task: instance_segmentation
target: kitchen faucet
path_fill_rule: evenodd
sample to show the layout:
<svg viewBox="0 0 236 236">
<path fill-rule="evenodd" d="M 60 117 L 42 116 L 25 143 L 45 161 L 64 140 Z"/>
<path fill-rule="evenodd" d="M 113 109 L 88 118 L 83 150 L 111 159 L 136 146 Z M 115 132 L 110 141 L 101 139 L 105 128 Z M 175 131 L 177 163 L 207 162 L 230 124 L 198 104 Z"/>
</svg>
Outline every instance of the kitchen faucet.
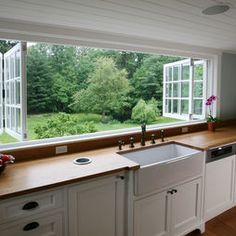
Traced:
<svg viewBox="0 0 236 236">
<path fill-rule="evenodd" d="M 146 124 L 145 123 L 141 125 L 141 146 L 145 146 L 145 136 L 146 128 Z"/>
</svg>

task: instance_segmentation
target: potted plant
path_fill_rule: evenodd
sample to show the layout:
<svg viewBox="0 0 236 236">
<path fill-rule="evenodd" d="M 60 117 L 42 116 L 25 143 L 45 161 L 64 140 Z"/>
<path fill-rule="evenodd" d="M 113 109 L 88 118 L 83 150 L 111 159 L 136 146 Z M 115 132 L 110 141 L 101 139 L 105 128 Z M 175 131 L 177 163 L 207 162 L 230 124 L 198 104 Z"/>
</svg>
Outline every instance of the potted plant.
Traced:
<svg viewBox="0 0 236 236">
<path fill-rule="evenodd" d="M 213 95 L 211 96 L 207 99 L 205 104 L 208 108 L 209 109 L 209 113 L 207 119 L 208 126 L 208 130 L 214 132 L 216 127 L 216 122 L 219 120 L 215 117 L 213 117 L 212 112 L 212 107 L 214 102 L 216 101 L 217 97 Z"/>
</svg>

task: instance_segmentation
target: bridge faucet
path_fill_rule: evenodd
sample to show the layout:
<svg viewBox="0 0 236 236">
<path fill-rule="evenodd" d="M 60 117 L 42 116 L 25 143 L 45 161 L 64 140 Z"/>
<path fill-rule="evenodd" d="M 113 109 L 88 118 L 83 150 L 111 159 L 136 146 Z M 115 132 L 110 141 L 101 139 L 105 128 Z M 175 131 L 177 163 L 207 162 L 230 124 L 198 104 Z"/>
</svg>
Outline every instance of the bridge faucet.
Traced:
<svg viewBox="0 0 236 236">
<path fill-rule="evenodd" d="M 145 146 L 145 136 L 146 128 L 146 124 L 145 123 L 141 125 L 141 146 Z"/>
</svg>

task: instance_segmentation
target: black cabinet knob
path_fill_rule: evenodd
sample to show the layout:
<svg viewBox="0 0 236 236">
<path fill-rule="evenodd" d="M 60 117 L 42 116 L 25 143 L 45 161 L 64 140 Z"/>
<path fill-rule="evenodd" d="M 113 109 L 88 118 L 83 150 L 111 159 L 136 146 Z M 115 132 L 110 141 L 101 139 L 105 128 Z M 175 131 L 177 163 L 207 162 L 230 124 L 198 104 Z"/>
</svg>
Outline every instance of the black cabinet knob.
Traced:
<svg viewBox="0 0 236 236">
<path fill-rule="evenodd" d="M 28 224 L 23 227 L 23 231 L 30 231 L 35 229 L 39 227 L 41 225 L 37 222 L 32 222 Z"/>
<path fill-rule="evenodd" d="M 27 203 L 22 207 L 22 210 L 32 210 L 38 207 L 39 205 L 36 201 L 32 201 Z"/>
</svg>

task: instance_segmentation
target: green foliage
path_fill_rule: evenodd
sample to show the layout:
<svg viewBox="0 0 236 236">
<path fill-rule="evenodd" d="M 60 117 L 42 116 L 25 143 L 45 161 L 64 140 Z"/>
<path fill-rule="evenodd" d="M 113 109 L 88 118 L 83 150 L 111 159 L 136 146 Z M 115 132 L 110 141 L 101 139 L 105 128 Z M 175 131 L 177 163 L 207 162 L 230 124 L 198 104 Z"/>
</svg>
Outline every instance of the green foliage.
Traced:
<svg viewBox="0 0 236 236">
<path fill-rule="evenodd" d="M 147 102 L 147 103 L 142 99 L 140 99 L 136 105 L 132 110 L 132 117 L 131 115 L 132 120 L 138 123 L 144 123 L 149 124 L 155 121 L 157 118 L 159 114 L 159 111 L 157 107 L 158 103 L 157 102 L 153 97 L 152 99 Z"/>
<path fill-rule="evenodd" d="M 74 101 L 73 106 L 76 111 L 83 112 L 92 112 L 102 114 L 105 119 L 105 114 L 112 115 L 112 113 L 121 111 L 122 107 L 127 106 L 127 95 L 130 89 L 129 82 L 126 78 L 127 74 L 125 70 L 120 70 L 116 68 L 114 61 L 110 58 L 101 58 L 97 60 L 95 71 L 90 75 L 88 88 L 80 91 L 74 96 Z"/>
<path fill-rule="evenodd" d="M 167 63 L 173 62 L 178 60 L 181 58 L 167 56 L 155 55 L 151 55 L 147 57 L 146 57 L 141 66 L 135 73 L 132 79 L 131 78 L 131 83 L 134 88 L 133 92 L 131 96 L 135 98 L 135 100 L 134 98 L 135 103 L 141 98 L 145 100 L 146 101 L 152 98 L 153 96 L 157 101 L 161 101 L 158 105 L 159 110 L 163 109 L 162 108 L 163 86 L 163 65 Z"/>
<path fill-rule="evenodd" d="M 3 54 L 7 52 L 9 50 L 18 43 L 17 42 L 17 41 L 2 40 L 0 40 L 0 52 Z"/>
<path fill-rule="evenodd" d="M 77 90 L 77 85 L 67 80 L 67 78 L 58 73 L 57 73 L 52 76 L 52 93 L 51 97 L 53 105 L 52 110 L 58 112 L 56 111 L 70 112 L 71 110 L 69 106 L 73 101 L 73 95 Z"/>
<path fill-rule="evenodd" d="M 37 138 L 42 139 L 46 138 L 59 137 L 78 134 L 95 132 L 98 130 L 96 130 L 93 122 L 86 122 L 82 123 L 74 116 L 69 114 L 63 113 L 58 113 L 57 115 L 47 120 L 47 122 L 43 125 L 38 125 L 34 130 L 37 136 Z"/>
<path fill-rule="evenodd" d="M 31 113 L 36 113 L 49 112 L 53 111 L 52 106 L 52 87 L 53 85 L 51 68 L 50 68 L 46 50 L 40 45 L 36 45 L 28 49 L 27 72 L 27 93 L 28 111 Z"/>
</svg>

